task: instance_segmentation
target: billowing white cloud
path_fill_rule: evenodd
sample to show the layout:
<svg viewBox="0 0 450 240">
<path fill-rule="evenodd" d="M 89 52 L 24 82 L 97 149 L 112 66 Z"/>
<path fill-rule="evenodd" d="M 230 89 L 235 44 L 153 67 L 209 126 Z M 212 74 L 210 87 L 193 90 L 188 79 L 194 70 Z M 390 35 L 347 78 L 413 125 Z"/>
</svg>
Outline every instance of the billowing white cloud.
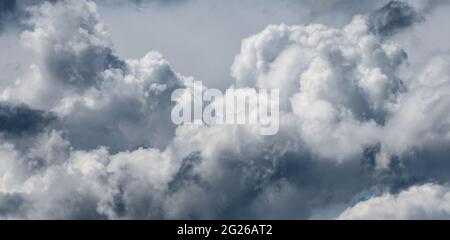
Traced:
<svg viewBox="0 0 450 240">
<path fill-rule="evenodd" d="M 94 1 L 40 2 L 29 8 L 28 29 L 21 34 L 22 42 L 33 55 L 32 64 L 25 75 L 0 90 L 0 120 L 8 120 L 0 128 L 0 218 L 63 219 L 144 219 L 279 218 L 319 218 L 323 217 L 358 218 L 447 218 L 446 185 L 424 184 L 429 181 L 448 182 L 446 157 L 449 133 L 448 93 L 450 57 L 446 52 L 440 52 L 411 70 L 408 60 L 409 55 L 394 39 L 426 23 L 427 19 L 396 26 L 397 17 L 379 23 L 378 30 L 395 24 L 395 35 L 374 31 L 371 15 L 357 15 L 344 27 L 329 27 L 321 24 L 299 25 L 271 25 L 244 40 L 231 68 L 234 87 L 245 89 L 276 88 L 281 90 L 280 131 L 275 136 L 260 136 L 260 125 L 186 125 L 175 127 L 170 120 L 171 94 L 174 89 L 185 88 L 192 92 L 193 80 L 178 73 L 160 53 L 150 52 L 137 59 L 122 58 L 115 50 L 106 26 L 101 19 Z M 428 13 L 432 7 L 413 5 L 417 14 Z M 397 194 L 372 194 L 373 189 L 384 189 Z M 334 1 L 322 6 L 332 8 L 342 2 Z M 385 8 L 389 17 L 399 8 Z M 27 119 L 16 126 L 15 120 Z M 401 4 L 409 12 L 409 5 Z M 317 10 L 311 1 L 311 10 Z"/>
<path fill-rule="evenodd" d="M 294 112 L 298 119 L 299 133 L 311 150 L 325 157 L 336 158 L 345 158 L 359 152 L 364 145 L 376 144 L 380 130 L 386 121 L 404 88 L 403 84 L 395 71 L 406 58 L 406 53 L 396 44 L 389 42 L 383 42 L 376 36 L 371 33 L 365 17 L 359 16 L 342 29 L 329 28 L 322 25 L 296 26 L 281 25 L 268 27 L 260 33 L 243 41 L 241 52 L 236 58 L 232 68 L 232 73 L 236 80 L 237 86 L 248 86 L 260 88 L 280 88 L 282 109 Z"/>
<path fill-rule="evenodd" d="M 449 188 L 446 186 L 434 184 L 427 184 L 419 186 L 414 186 L 403 191 L 397 194 L 385 194 L 360 202 L 344 211 L 339 217 L 339 219 L 413 219 L 417 220 L 430 219 L 448 219 L 450 216 L 450 197 Z"/>
</svg>

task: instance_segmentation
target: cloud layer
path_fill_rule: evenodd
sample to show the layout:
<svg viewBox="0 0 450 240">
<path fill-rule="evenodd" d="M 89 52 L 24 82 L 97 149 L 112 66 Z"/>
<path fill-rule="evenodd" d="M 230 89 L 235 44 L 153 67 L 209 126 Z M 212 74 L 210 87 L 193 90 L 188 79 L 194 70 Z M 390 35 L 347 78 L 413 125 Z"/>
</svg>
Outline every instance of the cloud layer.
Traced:
<svg viewBox="0 0 450 240">
<path fill-rule="evenodd" d="M 180 87 L 192 92 L 195 78 L 182 75 L 159 52 L 151 51 L 136 59 L 124 58 L 116 51 L 108 28 L 99 13 L 98 6 L 114 6 L 119 3 L 112 1 L 29 1 L 15 7 L 26 14 L 18 14 L 20 43 L 30 56 L 31 65 L 16 79 L 0 84 L 0 134 L 0 219 L 237 219 L 241 218 L 308 219 L 324 218 L 353 219 L 419 219 L 448 218 L 448 186 L 450 165 L 446 160 L 450 138 L 450 97 L 450 57 L 447 44 L 445 50 L 408 52 L 401 44 L 408 45 L 412 35 L 438 16 L 437 6 L 448 7 L 441 1 L 392 1 L 383 6 L 363 1 L 354 6 L 369 11 L 361 15 L 345 9 L 349 1 L 302 1 L 304 8 L 325 16 L 337 7 L 350 21 L 342 26 L 328 26 L 324 24 L 272 24 L 244 39 L 230 69 L 230 86 L 243 89 L 280 88 L 280 132 L 273 136 L 260 136 L 259 125 L 184 125 L 176 127 L 170 122 L 171 92 Z M 176 12 L 177 4 L 198 4 L 188 1 L 164 6 Z M 139 3 L 142 9 L 156 7 L 150 3 Z"/>
</svg>

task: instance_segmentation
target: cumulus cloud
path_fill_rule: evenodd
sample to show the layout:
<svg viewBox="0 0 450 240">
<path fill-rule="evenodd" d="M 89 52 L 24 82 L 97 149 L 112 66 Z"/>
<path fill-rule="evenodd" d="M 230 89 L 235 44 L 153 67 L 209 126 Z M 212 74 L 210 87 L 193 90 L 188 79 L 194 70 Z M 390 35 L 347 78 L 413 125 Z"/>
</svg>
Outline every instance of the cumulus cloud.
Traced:
<svg viewBox="0 0 450 240">
<path fill-rule="evenodd" d="M 402 81 L 398 78 L 396 70 L 406 58 L 406 53 L 396 44 L 381 41 L 370 33 L 366 18 L 359 16 L 342 29 L 329 28 L 322 25 L 296 26 L 270 26 L 259 34 L 243 40 L 242 51 L 236 58 L 232 68 L 232 73 L 238 86 L 248 86 L 260 88 L 278 88 L 281 93 L 281 106 L 287 112 L 291 111 L 297 115 L 299 122 L 299 131 L 304 141 L 309 145 L 311 150 L 321 155 L 333 158 L 347 157 L 360 150 L 363 145 L 375 144 L 379 130 L 385 123 L 392 109 L 396 105 L 398 97 L 404 89 Z M 327 149 L 331 145 L 335 147 Z"/>
<path fill-rule="evenodd" d="M 414 219 L 418 220 L 422 219 L 447 219 L 450 217 L 449 194 L 449 189 L 447 186 L 432 184 L 425 184 L 427 185 L 415 186 L 394 195 L 392 194 L 384 194 L 380 196 L 371 198 L 366 201 L 359 202 L 354 206 L 345 210 L 339 217 L 339 219 Z"/>
<path fill-rule="evenodd" d="M 0 217 L 10 219 L 144 219 L 331 218 L 447 218 L 448 166 L 445 160 L 449 138 L 448 94 L 450 58 L 448 53 L 440 52 L 426 60 L 417 68 L 411 69 L 409 54 L 395 39 L 426 23 L 428 16 L 418 21 L 420 14 L 432 14 L 432 5 L 393 1 L 369 14 L 353 16 L 348 24 L 342 26 L 273 24 L 244 39 L 231 67 L 232 87 L 248 90 L 267 88 L 280 88 L 280 129 L 276 136 L 260 136 L 260 125 L 184 125 L 176 127 L 170 122 L 171 92 L 180 87 L 192 92 L 194 78 L 182 76 L 160 53 L 151 51 L 136 59 L 123 58 L 116 52 L 112 39 L 94 1 L 67 1 L 37 2 L 27 9 L 26 28 L 21 35 L 21 43 L 33 55 L 32 64 L 20 78 L 0 90 L 0 133 Z M 312 11 L 346 4 L 340 1 L 317 4 L 313 1 L 305 5 Z M 425 184 L 431 181 L 443 184 Z"/>
<path fill-rule="evenodd" d="M 115 151 L 144 146 L 154 146 L 163 147 L 174 134 L 174 126 L 166 120 L 170 112 L 170 94 L 173 89 L 182 87 L 185 78 L 172 70 L 167 61 L 162 58 L 160 54 L 152 52 L 137 60 L 125 60 L 116 56 L 105 26 L 99 19 L 94 2 L 89 1 L 75 2 L 70 0 L 56 3 L 44 3 L 30 8 L 31 17 L 28 21 L 34 29 L 22 33 L 22 43 L 35 54 L 38 63 L 31 66 L 30 73 L 18 80 L 14 86 L 4 90 L 5 98 L 24 102 L 36 108 L 55 111 L 61 119 L 60 126 L 65 129 L 74 146 L 85 149 L 106 145 Z M 69 20 L 60 22 L 61 16 Z"/>
<path fill-rule="evenodd" d="M 121 62 L 114 56 L 111 48 L 112 44 L 107 34 L 106 28 L 100 20 L 96 10 L 96 5 L 92 2 L 80 3 L 57 3 L 53 4 L 47 2 L 33 7 L 29 10 L 32 16 L 28 21 L 34 29 L 31 31 L 25 31 L 22 35 L 22 40 L 25 46 L 31 49 L 37 55 L 38 62 L 42 64 L 38 66 L 45 75 L 43 77 L 49 80 L 51 86 L 59 87 L 63 88 L 67 86 L 75 91 L 83 90 L 92 86 L 98 85 L 98 77 L 100 73 L 106 69 L 113 68 L 120 68 Z M 70 21 L 60 21 L 62 16 L 70 16 Z"/>
</svg>

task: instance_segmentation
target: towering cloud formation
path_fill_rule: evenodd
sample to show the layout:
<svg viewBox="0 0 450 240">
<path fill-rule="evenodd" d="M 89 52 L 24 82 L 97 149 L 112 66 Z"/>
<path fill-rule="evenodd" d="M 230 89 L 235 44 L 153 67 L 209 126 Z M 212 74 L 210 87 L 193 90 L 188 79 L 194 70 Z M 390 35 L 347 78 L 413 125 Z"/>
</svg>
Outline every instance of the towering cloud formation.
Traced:
<svg viewBox="0 0 450 240">
<path fill-rule="evenodd" d="M 359 152 L 362 145 L 375 143 L 379 130 L 385 123 L 404 88 L 402 81 L 397 77 L 396 69 L 406 58 L 406 53 L 396 44 L 380 41 L 377 37 L 371 34 L 365 18 L 359 16 L 341 30 L 329 28 L 321 25 L 299 26 L 270 26 L 259 34 L 244 40 L 241 52 L 236 58 L 231 71 L 239 86 L 250 86 L 260 88 L 279 88 L 282 96 L 281 102 L 284 110 L 294 112 L 298 119 L 300 134 L 311 150 L 324 157 L 337 158 L 346 157 Z"/>
<path fill-rule="evenodd" d="M 0 92 L 0 207 L 0 218 L 74 219 L 234 218 L 448 218 L 446 183 L 450 180 L 447 172 L 450 167 L 445 158 L 449 141 L 449 54 L 439 53 L 418 70 L 408 68 L 408 53 L 390 38 L 398 30 L 408 31 L 411 24 L 422 24 L 426 19 L 419 16 L 426 8 L 416 9 L 404 2 L 394 1 L 371 14 L 354 16 L 352 21 L 340 29 L 317 24 L 303 26 L 287 25 L 271 25 L 244 40 L 231 68 L 235 87 L 245 89 L 276 88 L 281 90 L 280 132 L 274 136 L 260 136 L 259 125 L 187 125 L 176 127 L 170 122 L 171 92 L 180 87 L 192 92 L 193 79 L 178 74 L 158 52 L 149 52 L 139 59 L 125 59 L 118 56 L 94 1 L 64 1 L 40 2 L 28 8 L 27 29 L 21 35 L 22 43 L 34 56 L 29 72 Z M 434 206 L 422 205 L 423 201 L 432 202 Z"/>
<path fill-rule="evenodd" d="M 52 108 L 63 95 L 65 93 L 59 90 L 71 91 L 77 93 L 81 92 L 94 86 L 98 87 L 101 81 L 100 74 L 107 69 L 121 67 L 121 62 L 112 54 L 112 44 L 107 34 L 106 28 L 103 23 L 99 21 L 95 3 L 91 2 L 71 3 L 70 1 L 65 4 L 61 3 L 52 4 L 48 2 L 35 6 L 30 9 L 31 17 L 27 22 L 33 27 L 33 31 L 25 31 L 22 35 L 22 40 L 25 46 L 34 52 L 39 63 L 38 68 L 40 73 L 46 84 L 44 87 L 48 91 L 42 96 L 37 95 L 33 102 L 43 102 Z M 69 21 L 60 21 L 61 17 L 69 16 Z M 50 98 L 49 101 L 40 100 L 44 98 Z M 30 84 L 27 82 L 20 83 L 24 85 Z"/>
<path fill-rule="evenodd" d="M 32 66 L 32 72 L 4 94 L 34 107 L 57 112 L 61 118 L 61 123 L 75 146 L 85 148 L 94 148 L 101 145 L 107 145 L 114 151 L 149 145 L 163 146 L 173 135 L 173 126 L 162 118 L 169 116 L 171 91 L 183 85 L 182 77 L 173 71 L 165 60 L 157 53 L 150 53 L 139 60 L 123 60 L 115 55 L 105 26 L 99 19 L 95 3 L 90 1 L 64 1 L 55 3 L 46 2 L 30 8 L 31 17 L 28 21 L 33 29 L 22 34 L 22 43 L 35 53 L 38 64 Z M 64 17 L 68 21 L 60 21 Z"/>
</svg>

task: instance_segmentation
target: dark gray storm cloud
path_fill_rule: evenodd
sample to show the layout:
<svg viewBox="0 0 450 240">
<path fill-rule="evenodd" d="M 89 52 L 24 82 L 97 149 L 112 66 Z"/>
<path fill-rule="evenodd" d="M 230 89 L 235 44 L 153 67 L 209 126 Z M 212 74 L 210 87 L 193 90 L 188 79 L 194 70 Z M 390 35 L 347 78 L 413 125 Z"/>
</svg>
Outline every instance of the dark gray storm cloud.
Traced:
<svg viewBox="0 0 450 240">
<path fill-rule="evenodd" d="M 5 1 L 0 1 L 0 34 L 3 28 L 3 21 L 8 17 L 15 11 L 16 7 L 16 0 L 3 0 Z"/>
<path fill-rule="evenodd" d="M 10 217 L 18 216 L 22 216 L 28 211 L 29 203 L 21 194 L 6 194 L 0 193 L 0 214 L 1 218 L 4 218 L 8 219 Z"/>
<path fill-rule="evenodd" d="M 411 6 L 407 2 L 399 1 L 392 1 L 387 4 L 381 8 L 373 12 L 369 16 L 369 25 L 372 31 L 376 34 L 383 35 L 381 36 L 391 35 L 403 29 L 411 26 L 414 24 L 424 20 L 423 16 L 419 15 L 419 13 Z"/>
<path fill-rule="evenodd" d="M 0 14 L 3 14 L 14 11 L 16 7 L 16 0 L 4 0 L 0 2 Z"/>
<path fill-rule="evenodd" d="M 0 218 L 51 219 L 242 219 L 393 218 L 450 217 L 449 198 L 450 166 L 447 162 L 450 128 L 450 57 L 447 51 L 439 51 L 412 70 L 408 64 L 407 51 L 395 40 L 396 36 L 410 36 L 410 31 L 432 19 L 439 2 L 391 1 L 229 1 L 182 1 L 181 5 L 159 1 L 126 1 L 139 7 L 122 8 L 123 1 L 108 0 L 54 1 L 36 1 L 17 2 L 16 11 L 23 11 L 17 42 L 24 46 L 31 65 L 13 81 L 0 85 Z M 259 125 L 174 125 L 170 118 L 172 92 L 180 87 L 192 93 L 194 80 L 203 80 L 206 88 L 224 79 L 220 87 L 275 88 L 281 91 L 280 131 L 274 136 L 259 136 Z M 216 61 L 226 71 L 200 79 L 188 76 L 158 52 L 149 51 L 154 48 L 175 53 L 188 70 L 197 65 L 197 72 L 215 70 L 208 62 Z M 125 58 L 114 44 L 116 39 L 126 51 L 137 51 L 139 57 Z M 421 206 L 421 201 L 434 204 Z M 161 40 L 162 45 L 150 45 Z"/>
<path fill-rule="evenodd" d="M 13 104 L 5 102 L 0 102 L 0 132 L 5 133 L 8 135 L 17 136 L 35 134 L 41 131 L 53 121 L 56 120 L 56 116 L 54 114 L 44 111 L 32 109 L 27 106 L 23 104 Z"/>
<path fill-rule="evenodd" d="M 45 60 L 47 65 L 52 66 L 48 70 L 51 78 L 61 80 L 66 84 L 80 89 L 84 89 L 91 86 L 98 86 L 98 74 L 106 69 L 113 68 L 123 68 L 123 62 L 114 55 L 109 47 L 97 46 L 92 46 L 94 47 L 85 49 L 81 52 L 73 53 L 67 52 L 67 54 L 62 53 L 49 56 Z"/>
</svg>

